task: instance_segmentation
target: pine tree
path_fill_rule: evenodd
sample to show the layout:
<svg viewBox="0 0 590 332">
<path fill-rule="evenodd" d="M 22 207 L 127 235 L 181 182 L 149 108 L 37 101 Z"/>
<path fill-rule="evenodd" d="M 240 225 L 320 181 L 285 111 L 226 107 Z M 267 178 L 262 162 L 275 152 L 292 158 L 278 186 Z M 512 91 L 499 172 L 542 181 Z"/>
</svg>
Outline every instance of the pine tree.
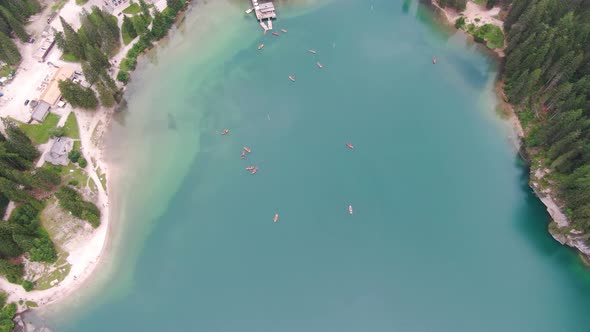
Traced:
<svg viewBox="0 0 590 332">
<path fill-rule="evenodd" d="M 79 59 L 85 59 L 84 52 L 84 47 L 77 32 L 73 30 L 73 29 L 60 15 L 60 19 L 64 32 L 64 38 L 66 46 L 67 51 L 74 56 Z"/>
<path fill-rule="evenodd" d="M 0 7 L 0 13 L 4 18 L 10 27 L 21 40 L 21 41 L 26 42 L 30 39 L 24 28 L 22 22 L 15 18 L 11 12 L 5 8 L 1 6 Z"/>
<path fill-rule="evenodd" d="M 7 223 L 3 222 L 0 225 L 0 257 L 15 257 L 21 254 L 22 250 L 19 247 L 14 241 L 12 237 L 12 229 Z"/>
<path fill-rule="evenodd" d="M 87 44 L 85 48 L 85 52 L 86 58 L 89 64 L 97 71 L 99 71 L 110 67 L 110 63 L 106 55 L 100 50 L 91 45 Z"/>
<path fill-rule="evenodd" d="M 152 34 L 155 40 L 158 40 L 164 37 L 167 33 L 173 21 L 167 16 L 162 13 L 156 9 L 154 11 L 154 19 L 152 25 Z"/>
<path fill-rule="evenodd" d="M 85 61 L 81 62 L 81 67 L 85 78 L 87 82 L 93 85 L 97 82 L 99 78 L 99 74 L 96 68 L 92 66 L 89 62 Z"/>
<path fill-rule="evenodd" d="M 64 99 L 65 99 L 74 107 L 79 107 L 89 109 L 95 109 L 98 105 L 98 101 L 95 94 L 93 90 L 89 88 L 85 88 L 69 80 L 61 80 L 58 84 L 60 90 Z"/>
<path fill-rule="evenodd" d="M 139 4 L 141 8 L 143 16 L 149 17 L 150 15 L 150 10 L 148 6 L 145 2 L 144 0 L 139 0 Z"/>
<path fill-rule="evenodd" d="M 23 273 L 23 264 L 14 264 L 9 261 L 4 259 L 0 259 L 0 275 L 3 275 L 9 282 L 13 283 L 18 284 L 22 283 Z"/>
<path fill-rule="evenodd" d="M 136 30 L 137 35 L 141 35 L 148 31 L 148 28 L 149 22 L 145 16 L 141 15 L 136 15 L 133 19 L 132 21 L 135 32 Z"/>
<path fill-rule="evenodd" d="M 101 10 L 98 7 L 94 6 L 92 8 L 92 14 L 95 18 L 94 23 L 101 37 L 101 42 L 98 44 L 93 44 L 102 50 L 105 54 L 109 55 L 113 54 L 114 51 L 120 47 L 120 31 L 119 31 L 117 19 L 113 16 Z"/>
<path fill-rule="evenodd" d="M 97 26 L 90 18 L 90 14 L 84 10 L 80 16 L 81 20 L 81 27 L 79 30 L 79 34 L 82 44 L 86 44 L 97 45 L 99 48 L 102 44 L 102 37 Z"/>
<path fill-rule="evenodd" d="M 183 0 L 166 0 L 167 4 L 167 6 L 172 12 L 175 15 L 184 7 L 185 3 L 185 1 Z"/>
<path fill-rule="evenodd" d="M 136 38 L 137 37 L 137 33 L 130 18 L 128 16 L 124 16 L 122 26 L 122 32 L 126 34 L 132 39 Z"/>
<path fill-rule="evenodd" d="M 4 18 L 0 15 L 0 33 L 4 33 L 6 35 L 10 35 L 11 30 L 9 25 Z"/>
<path fill-rule="evenodd" d="M 19 64 L 21 60 L 21 56 L 19 52 L 17 47 L 11 39 L 9 38 L 4 33 L 0 32 L 0 60 L 1 60 L 11 65 Z"/>
<path fill-rule="evenodd" d="M 32 201 L 34 199 L 28 194 L 22 190 L 18 189 L 17 184 L 3 177 L 0 177 L 0 192 L 11 201 L 24 203 Z"/>
<path fill-rule="evenodd" d="M 33 161 L 40 156 L 40 153 L 32 143 L 29 137 L 12 121 L 8 119 L 2 119 L 5 129 L 7 136 L 7 142 L 6 144 L 7 150 L 16 153 L 23 158 L 29 161 Z"/>
<path fill-rule="evenodd" d="M 6 1 L 2 1 L 6 4 L 6 8 L 9 9 L 13 16 L 21 22 L 25 22 L 26 20 L 32 13 L 30 13 L 25 5 L 24 1 L 20 0 L 4 0 Z"/>
<path fill-rule="evenodd" d="M 98 94 L 99 92 L 99 97 L 101 104 L 105 107 L 110 107 L 114 106 L 115 102 L 115 100 L 112 93 L 102 82 L 98 82 L 97 86 Z"/>
</svg>

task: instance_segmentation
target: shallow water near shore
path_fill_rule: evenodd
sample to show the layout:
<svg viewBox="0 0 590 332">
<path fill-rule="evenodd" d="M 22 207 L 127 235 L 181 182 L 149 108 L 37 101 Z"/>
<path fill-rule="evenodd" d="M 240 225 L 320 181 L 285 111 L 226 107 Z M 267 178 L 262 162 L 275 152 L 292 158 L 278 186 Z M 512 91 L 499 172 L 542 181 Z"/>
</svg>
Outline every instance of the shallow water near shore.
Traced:
<svg viewBox="0 0 590 332">
<path fill-rule="evenodd" d="M 496 64 L 461 35 L 440 31 L 428 10 L 412 1 L 378 0 L 321 1 L 307 8 L 284 7 L 274 29 L 287 28 L 287 34 L 263 36 L 253 17 L 245 17 L 240 2 L 210 1 L 194 8 L 172 38 L 142 64 L 127 92 L 130 107 L 114 121 L 106 153 L 116 173 L 111 188 L 115 222 L 108 276 L 73 297 L 72 303 L 43 317 L 54 331 L 421 331 L 586 331 L 590 323 L 590 277 L 573 252 L 555 243 L 546 231 L 548 216 L 527 185 L 527 175 L 509 143 L 506 127 L 495 117 L 493 89 Z M 249 175 L 243 168 L 252 164 L 261 168 L 257 175 Z M 243 145 L 253 149 L 245 161 L 239 158 Z M 226 137 L 219 134 L 224 127 L 232 130 Z M 352 204 L 356 214 L 349 216 L 347 205 Z M 273 214 L 280 213 L 280 222 L 272 223 Z M 346 149 L 345 142 L 353 142 L 355 150 Z M 435 54 L 439 64 L 430 63 Z"/>
</svg>

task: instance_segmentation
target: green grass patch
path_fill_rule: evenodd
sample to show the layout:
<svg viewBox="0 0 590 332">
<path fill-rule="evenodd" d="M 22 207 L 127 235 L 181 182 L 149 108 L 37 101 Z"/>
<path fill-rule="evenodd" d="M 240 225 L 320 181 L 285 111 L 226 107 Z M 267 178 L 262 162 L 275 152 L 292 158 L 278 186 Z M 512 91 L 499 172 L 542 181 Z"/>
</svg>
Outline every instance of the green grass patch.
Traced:
<svg viewBox="0 0 590 332">
<path fill-rule="evenodd" d="M 51 10 L 55 12 L 64 7 L 64 5 L 70 0 L 57 0 L 55 4 L 51 7 Z"/>
<path fill-rule="evenodd" d="M 475 2 L 477 4 L 484 4 L 488 1 L 486 0 L 473 0 L 473 2 Z"/>
<path fill-rule="evenodd" d="M 86 4 L 88 1 L 89 0 L 76 0 L 76 2 L 75 0 L 76 4 L 81 6 Z"/>
<path fill-rule="evenodd" d="M 107 189 L 107 183 L 106 176 L 99 167 L 98 167 L 96 171 L 97 175 L 98 176 L 104 191 L 108 190 Z"/>
<path fill-rule="evenodd" d="M 125 14 L 134 15 L 142 12 L 140 5 L 137 3 L 132 3 L 131 5 L 126 8 L 122 11 Z"/>
<path fill-rule="evenodd" d="M 38 304 L 34 301 L 26 301 L 25 304 L 27 306 L 30 308 L 34 308 L 38 307 Z"/>
<path fill-rule="evenodd" d="M 72 62 L 79 62 L 79 59 L 75 56 L 71 54 L 63 54 L 62 59 L 63 61 Z"/>
<path fill-rule="evenodd" d="M 60 171 L 62 178 L 62 184 L 69 184 L 79 189 L 82 189 L 86 187 L 89 178 L 87 174 L 79 167 L 75 164 L 71 163 L 67 166 L 56 166 L 52 165 L 47 167 L 58 167 Z"/>
<path fill-rule="evenodd" d="M 65 134 L 65 136 L 75 139 L 79 139 L 80 138 L 79 129 L 76 117 L 74 112 L 71 112 L 68 117 L 64 126 Z"/>
<path fill-rule="evenodd" d="M 50 137 L 50 133 L 52 129 L 56 128 L 58 122 L 60 118 L 59 116 L 50 112 L 44 122 L 40 124 L 27 124 L 23 123 L 19 126 L 22 131 L 32 140 L 35 145 L 46 143 Z"/>
<path fill-rule="evenodd" d="M 35 290 L 45 290 L 51 288 L 55 286 L 65 279 L 65 278 L 69 273 L 71 269 L 71 265 L 66 261 L 64 265 L 58 265 L 56 264 L 57 268 L 51 272 L 42 276 L 36 281 L 36 285 Z M 57 279 L 57 284 L 51 285 L 51 283 Z"/>
<path fill-rule="evenodd" d="M 89 185 L 90 191 L 94 194 L 98 194 L 98 189 L 97 185 L 93 179 L 91 178 L 89 178 Z"/>
</svg>

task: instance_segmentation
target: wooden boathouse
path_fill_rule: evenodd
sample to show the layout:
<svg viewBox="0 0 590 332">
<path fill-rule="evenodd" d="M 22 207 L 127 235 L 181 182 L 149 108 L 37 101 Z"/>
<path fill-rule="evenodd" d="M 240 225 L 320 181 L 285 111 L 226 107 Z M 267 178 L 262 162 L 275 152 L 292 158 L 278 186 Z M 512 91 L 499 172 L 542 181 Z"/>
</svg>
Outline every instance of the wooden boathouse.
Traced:
<svg viewBox="0 0 590 332">
<path fill-rule="evenodd" d="M 260 21 L 266 19 L 276 19 L 276 13 L 274 5 L 271 1 L 265 2 L 260 2 L 257 0 L 251 0 L 252 4 L 256 17 L 257 20 Z"/>
</svg>

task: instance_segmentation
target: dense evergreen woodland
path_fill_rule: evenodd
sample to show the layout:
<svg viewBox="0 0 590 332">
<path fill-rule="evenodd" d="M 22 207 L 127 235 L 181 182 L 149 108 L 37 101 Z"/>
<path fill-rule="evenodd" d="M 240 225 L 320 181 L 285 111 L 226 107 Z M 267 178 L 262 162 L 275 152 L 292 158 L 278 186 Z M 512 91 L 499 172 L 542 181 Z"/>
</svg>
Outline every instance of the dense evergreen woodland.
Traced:
<svg viewBox="0 0 590 332">
<path fill-rule="evenodd" d="M 29 37 L 25 30 L 24 25 L 28 21 L 29 17 L 38 12 L 42 8 L 37 0 L 0 0 L 0 60 L 12 65 L 20 63 L 21 56 L 14 42 L 10 37 L 15 37 L 24 42 L 28 41 Z"/>
<path fill-rule="evenodd" d="M 559 186 L 559 194 L 566 206 L 566 211 L 576 228 L 590 233 L 590 1 L 580 0 L 515 0 L 505 21 L 508 43 L 506 51 L 507 56 L 504 67 L 505 91 L 509 101 L 517 106 L 518 114 L 527 132 L 525 143 L 531 152 L 533 159 L 542 162 L 553 171 L 551 177 Z"/>
<path fill-rule="evenodd" d="M 54 262 L 57 257 L 54 246 L 47 233 L 40 224 L 39 215 L 44 206 L 41 199 L 61 182 L 59 170 L 48 168 L 41 168 L 35 169 L 33 163 L 40 155 L 27 136 L 12 122 L 4 120 L 6 136 L 0 134 L 0 215 L 5 215 L 8 201 L 14 202 L 17 206 L 10 215 L 7 222 L 0 222 L 0 274 L 13 283 L 22 283 L 28 287 L 32 287 L 31 283 L 23 281 L 23 268 L 19 261 L 18 257 L 26 253 L 31 261 L 48 262 Z"/>
<path fill-rule="evenodd" d="M 56 42 L 58 46 L 65 54 L 65 58 L 80 61 L 86 80 L 98 90 L 100 99 L 96 97 L 95 91 L 90 88 L 83 87 L 70 81 L 61 81 L 59 86 L 63 96 L 72 106 L 90 109 L 95 109 L 98 105 L 99 100 L 107 107 L 113 106 L 119 93 L 118 87 L 108 73 L 110 66 L 109 57 L 115 54 L 120 49 L 120 31 L 118 25 L 117 18 L 94 6 L 90 12 L 83 11 L 81 15 L 81 26 L 76 32 L 70 24 L 60 17 L 62 27 L 64 31 L 56 33 Z"/>
<path fill-rule="evenodd" d="M 64 58 L 75 61 L 80 61 L 84 75 L 87 81 L 94 89 L 81 86 L 72 82 L 64 81 L 60 82 L 59 86 L 63 96 L 72 106 L 95 110 L 99 103 L 106 107 L 111 107 L 120 101 L 121 96 L 118 87 L 108 72 L 112 66 L 108 59 L 119 51 L 122 37 L 117 18 L 94 6 L 90 12 L 81 12 L 81 26 L 76 32 L 70 24 L 60 17 L 63 32 L 56 33 L 56 42 L 59 48 L 65 53 Z M 144 51 L 153 45 L 153 41 L 157 41 L 165 36 L 172 25 L 175 16 L 186 6 L 187 0 L 167 0 L 167 7 L 163 12 L 159 12 L 155 7 L 152 11 L 145 1 L 139 0 L 141 12 L 131 18 L 127 16 L 123 16 L 122 27 L 123 39 L 133 40 L 139 37 L 121 62 L 117 79 L 126 84 L 129 78 L 129 71 L 135 69 L 137 57 Z M 98 99 L 95 92 L 98 91 Z"/>
</svg>

